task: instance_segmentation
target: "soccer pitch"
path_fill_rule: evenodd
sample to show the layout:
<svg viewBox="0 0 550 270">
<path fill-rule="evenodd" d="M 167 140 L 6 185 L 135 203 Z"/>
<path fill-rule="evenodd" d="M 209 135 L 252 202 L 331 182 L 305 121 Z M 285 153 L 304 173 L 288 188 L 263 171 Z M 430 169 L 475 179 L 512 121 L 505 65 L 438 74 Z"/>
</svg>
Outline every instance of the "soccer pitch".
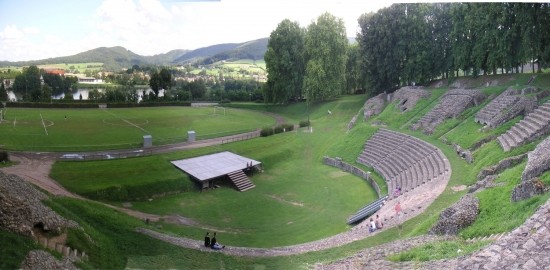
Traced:
<svg viewBox="0 0 550 270">
<path fill-rule="evenodd" d="M 265 126 L 275 125 L 275 120 L 271 117 L 258 112 L 226 108 L 226 115 L 211 107 L 149 107 L 147 108 L 100 109 L 42 109 L 20 108 L 3 108 L 4 118 L 0 123 L 0 148 L 13 150 L 56 151 L 77 151 L 134 148 L 142 145 L 144 135 L 152 135 L 154 145 L 159 145 L 187 141 L 187 131 L 195 131 L 198 139 L 212 138 L 252 131 Z"/>
</svg>

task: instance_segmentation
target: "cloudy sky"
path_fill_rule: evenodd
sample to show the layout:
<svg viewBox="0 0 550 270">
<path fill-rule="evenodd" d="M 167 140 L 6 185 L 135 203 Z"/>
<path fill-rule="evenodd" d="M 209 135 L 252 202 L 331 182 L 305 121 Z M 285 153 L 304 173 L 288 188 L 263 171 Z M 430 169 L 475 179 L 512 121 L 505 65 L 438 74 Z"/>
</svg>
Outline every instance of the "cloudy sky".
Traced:
<svg viewBox="0 0 550 270">
<path fill-rule="evenodd" d="M 0 60 L 17 61 L 42 59 L 61 56 L 71 55 L 98 47 L 122 46 L 140 55 L 152 55 L 167 52 L 174 49 L 194 49 L 215 44 L 243 42 L 269 36 L 279 22 L 286 18 L 299 22 L 301 26 L 307 26 L 320 15 L 327 11 L 345 21 L 348 36 L 354 36 L 358 28 L 357 19 L 361 14 L 377 10 L 390 5 L 392 1 L 346 0 L 210 0 L 88 0 L 83 1 L 67 0 L 0 0 Z"/>
</svg>

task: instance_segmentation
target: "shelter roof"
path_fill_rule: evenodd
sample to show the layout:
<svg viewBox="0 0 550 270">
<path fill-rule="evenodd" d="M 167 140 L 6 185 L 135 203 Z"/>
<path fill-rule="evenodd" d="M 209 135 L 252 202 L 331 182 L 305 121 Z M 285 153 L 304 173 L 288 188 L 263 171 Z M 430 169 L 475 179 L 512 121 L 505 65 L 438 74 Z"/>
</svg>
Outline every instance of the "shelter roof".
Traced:
<svg viewBox="0 0 550 270">
<path fill-rule="evenodd" d="M 231 152 L 226 151 L 223 152 L 186 159 L 171 161 L 171 163 L 181 170 L 189 174 L 200 181 L 204 181 L 226 175 L 232 172 L 246 169 L 252 162 L 252 167 L 262 163 L 255 160 L 235 154 Z"/>
</svg>

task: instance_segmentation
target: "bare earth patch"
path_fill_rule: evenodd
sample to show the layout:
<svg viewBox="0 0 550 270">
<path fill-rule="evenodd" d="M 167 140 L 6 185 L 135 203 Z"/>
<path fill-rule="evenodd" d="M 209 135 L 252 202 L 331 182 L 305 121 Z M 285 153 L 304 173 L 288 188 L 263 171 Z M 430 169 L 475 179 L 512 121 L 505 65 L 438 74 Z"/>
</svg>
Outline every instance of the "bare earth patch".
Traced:
<svg viewBox="0 0 550 270">
<path fill-rule="evenodd" d="M 267 195 L 267 196 L 280 202 L 286 203 L 289 204 L 296 206 L 298 206 L 303 207 L 304 205 L 305 204 L 297 202 L 289 201 L 288 201 L 282 198 L 278 197 L 274 195 Z"/>
<path fill-rule="evenodd" d="M 466 190 L 467 186 L 466 188 L 466 185 L 461 185 L 457 186 L 454 186 L 450 188 L 455 192 Z"/>
</svg>

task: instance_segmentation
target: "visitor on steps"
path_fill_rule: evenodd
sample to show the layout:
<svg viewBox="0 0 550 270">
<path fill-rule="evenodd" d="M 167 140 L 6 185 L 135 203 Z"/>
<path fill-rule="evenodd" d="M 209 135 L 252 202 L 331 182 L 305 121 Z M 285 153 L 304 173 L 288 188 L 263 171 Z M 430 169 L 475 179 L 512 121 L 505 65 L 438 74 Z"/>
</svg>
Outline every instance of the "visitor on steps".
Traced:
<svg viewBox="0 0 550 270">
<path fill-rule="evenodd" d="M 377 228 L 375 223 L 373 219 L 372 220 L 372 216 L 370 220 L 369 232 L 374 232 Z"/>
<path fill-rule="evenodd" d="M 383 227 L 383 223 L 380 221 L 379 216 L 380 215 L 376 215 L 376 217 L 375 224 L 377 229 L 381 229 Z"/>
<path fill-rule="evenodd" d="M 206 234 L 204 238 L 204 246 L 206 247 L 210 247 L 211 245 L 210 237 L 209 236 L 209 232 L 206 232 Z"/>
<path fill-rule="evenodd" d="M 222 246 L 222 245 L 218 243 L 216 238 L 216 234 L 214 231 L 214 234 L 211 240 L 211 248 L 214 249 L 218 250 L 221 249 L 225 248 L 225 245 Z"/>
</svg>

